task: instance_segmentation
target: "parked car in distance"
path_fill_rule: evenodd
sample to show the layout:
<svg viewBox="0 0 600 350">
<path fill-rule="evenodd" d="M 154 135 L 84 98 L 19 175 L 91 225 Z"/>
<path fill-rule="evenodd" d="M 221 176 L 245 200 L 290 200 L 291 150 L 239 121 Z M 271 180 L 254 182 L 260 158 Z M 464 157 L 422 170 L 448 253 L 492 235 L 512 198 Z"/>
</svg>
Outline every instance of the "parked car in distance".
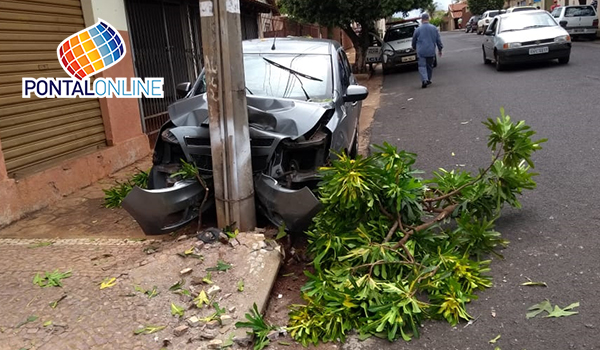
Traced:
<svg viewBox="0 0 600 350">
<path fill-rule="evenodd" d="M 494 17 L 502 13 L 504 13 L 504 10 L 488 10 L 483 13 L 477 24 L 477 34 L 479 35 L 484 33 Z"/>
<path fill-rule="evenodd" d="M 517 12 L 534 10 L 538 10 L 539 9 L 534 6 L 519 6 L 515 7 L 512 7 L 507 9 L 506 12 L 507 13 Z"/>
<path fill-rule="evenodd" d="M 243 41 L 243 58 L 247 100 L 251 158 L 256 202 L 258 209 L 276 226 L 284 225 L 291 232 L 299 232 L 306 229 L 320 208 L 320 203 L 313 191 L 320 179 L 319 169 L 338 157 L 334 152 L 346 152 L 351 156 L 356 155 L 358 143 L 358 124 L 362 102 L 368 95 L 367 89 L 357 84 L 345 52 L 337 41 L 289 37 L 270 40 L 260 39 Z M 169 121 L 162 126 L 154 148 L 153 165 L 150 171 L 148 189 L 134 188 L 123 202 L 123 206 L 139 224 L 146 234 L 159 234 L 174 231 L 196 218 L 206 207 L 198 208 L 204 196 L 204 190 L 197 180 L 184 178 L 176 173 L 182 169 L 181 160 L 195 164 L 201 177 L 210 185 L 212 176 L 212 157 L 207 98 L 207 84 L 203 70 L 194 83 L 179 83 L 177 93 L 183 98 L 169 106 Z"/>
<path fill-rule="evenodd" d="M 536 61 L 544 61 L 556 59 L 562 64 L 568 63 L 570 58 L 571 44 L 571 39 L 567 31 L 557 24 L 553 17 L 547 11 L 541 10 L 517 12 L 496 16 L 491 23 L 485 33 L 485 37 L 482 47 L 484 64 L 494 62 L 498 71 L 503 70 L 507 64 Z"/>
<path fill-rule="evenodd" d="M 559 24 L 564 27 L 569 34 L 574 37 L 583 36 L 595 39 L 598 28 L 598 17 L 595 7 L 588 5 L 577 5 L 573 6 L 556 7 L 552 12 L 552 15 Z"/>
<path fill-rule="evenodd" d="M 468 21 L 465 28 L 466 28 L 466 33 L 473 32 L 475 32 L 477 27 L 477 24 L 480 18 L 480 16 L 476 15 L 474 16 L 472 16 Z"/>
<path fill-rule="evenodd" d="M 383 71 L 385 75 L 391 70 L 398 67 L 407 66 L 414 66 L 418 64 L 416 51 L 412 47 L 412 38 L 415 31 L 419 24 L 416 20 L 395 25 L 386 30 L 383 40 L 383 55 L 382 59 L 383 65 Z M 434 61 L 434 66 L 437 66 L 437 58 Z"/>
</svg>

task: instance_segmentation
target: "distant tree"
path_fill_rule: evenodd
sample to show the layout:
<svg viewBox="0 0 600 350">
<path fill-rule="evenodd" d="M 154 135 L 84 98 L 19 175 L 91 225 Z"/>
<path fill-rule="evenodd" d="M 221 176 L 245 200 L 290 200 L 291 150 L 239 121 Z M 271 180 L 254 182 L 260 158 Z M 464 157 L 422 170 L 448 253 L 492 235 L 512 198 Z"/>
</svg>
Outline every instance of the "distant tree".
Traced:
<svg viewBox="0 0 600 350">
<path fill-rule="evenodd" d="M 428 13 L 432 19 L 435 15 L 435 11 L 436 12 L 439 6 L 440 5 L 436 2 L 432 2 L 427 6 L 423 8 L 422 7 L 423 12 Z"/>
<path fill-rule="evenodd" d="M 324 26 L 338 26 L 346 33 L 351 40 L 356 51 L 356 59 L 354 67 L 355 72 L 361 73 L 366 71 L 366 53 L 370 44 L 369 32 L 374 32 L 374 22 L 382 18 L 386 18 L 400 12 L 406 13 L 411 10 L 424 8 L 430 5 L 433 0 L 312 0 L 279 0 L 278 4 L 282 12 L 302 22 L 311 23 L 317 23 Z M 361 26 L 361 31 L 357 35 L 351 26 L 354 21 Z"/>
<path fill-rule="evenodd" d="M 484 12 L 488 10 L 497 10 L 502 9 L 504 4 L 504 0 L 468 0 L 468 6 L 471 13 L 475 15 L 480 15 Z"/>
</svg>

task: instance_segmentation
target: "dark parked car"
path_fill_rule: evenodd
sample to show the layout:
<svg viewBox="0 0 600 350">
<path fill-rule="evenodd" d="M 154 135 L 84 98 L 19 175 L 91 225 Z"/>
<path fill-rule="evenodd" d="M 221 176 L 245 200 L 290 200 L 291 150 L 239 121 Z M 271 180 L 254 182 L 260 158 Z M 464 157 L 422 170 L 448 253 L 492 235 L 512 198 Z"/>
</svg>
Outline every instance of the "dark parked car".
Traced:
<svg viewBox="0 0 600 350">
<path fill-rule="evenodd" d="M 337 156 L 331 150 L 356 155 L 358 139 L 358 122 L 361 109 L 361 101 L 367 97 L 368 89 L 357 84 L 345 52 L 338 42 L 303 38 L 279 38 L 275 40 L 252 40 L 243 42 L 243 55 L 248 111 L 248 117 L 255 195 L 258 208 L 275 225 L 284 225 L 292 232 L 306 229 L 321 205 L 312 191 L 319 180 L 318 169 Z M 147 235 L 173 231 L 198 217 L 200 198 L 204 196 L 203 190 L 197 181 L 171 176 L 181 169 L 180 159 L 195 163 L 201 175 L 210 183 L 212 165 L 205 78 L 202 72 L 195 83 L 178 84 L 178 91 L 184 98 L 169 107 L 170 121 L 163 125 L 154 149 L 153 164 L 150 174 L 148 190 L 136 188 L 124 199 L 123 206 L 137 221 Z"/>
<path fill-rule="evenodd" d="M 477 28 L 477 24 L 480 18 L 480 16 L 474 15 L 476 16 L 472 16 L 468 21 L 466 25 L 466 33 L 475 32 L 476 32 Z"/>
</svg>

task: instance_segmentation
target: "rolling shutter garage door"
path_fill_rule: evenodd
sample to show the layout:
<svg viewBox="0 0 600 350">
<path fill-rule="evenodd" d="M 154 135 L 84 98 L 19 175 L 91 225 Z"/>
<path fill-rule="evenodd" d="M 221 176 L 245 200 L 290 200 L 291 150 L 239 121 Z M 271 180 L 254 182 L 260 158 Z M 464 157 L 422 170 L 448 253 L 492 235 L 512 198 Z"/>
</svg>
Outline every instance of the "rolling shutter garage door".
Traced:
<svg viewBox="0 0 600 350">
<path fill-rule="evenodd" d="M 0 141 L 9 175 L 13 177 L 57 163 L 63 159 L 94 150 L 106 145 L 105 133 L 98 99 L 62 98 L 39 99 L 33 95 L 28 99 L 22 98 L 22 77 L 68 77 L 58 62 L 56 50 L 62 40 L 85 27 L 81 7 L 80 0 L 0 0 Z"/>
</svg>

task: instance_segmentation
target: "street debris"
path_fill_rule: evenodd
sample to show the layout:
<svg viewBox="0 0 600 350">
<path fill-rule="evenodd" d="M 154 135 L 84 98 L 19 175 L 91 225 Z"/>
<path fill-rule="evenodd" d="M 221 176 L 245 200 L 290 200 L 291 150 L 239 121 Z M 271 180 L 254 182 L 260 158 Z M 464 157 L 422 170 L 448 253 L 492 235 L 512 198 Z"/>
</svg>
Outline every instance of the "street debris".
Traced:
<svg viewBox="0 0 600 350">
<path fill-rule="evenodd" d="M 51 241 L 43 241 L 36 243 L 29 246 L 27 247 L 31 249 L 42 247 L 49 246 L 55 243 Z"/>
<path fill-rule="evenodd" d="M 237 284 L 237 289 L 239 292 L 243 292 L 244 290 L 244 282 L 243 280 L 239 280 Z"/>
<path fill-rule="evenodd" d="M 153 288 L 149 290 L 146 290 L 144 289 L 140 286 L 136 285 L 135 287 L 134 285 L 134 290 L 143 294 L 147 295 L 149 299 L 150 299 L 157 296 L 159 293 L 157 289 L 157 286 L 153 286 Z"/>
<path fill-rule="evenodd" d="M 210 302 L 206 293 L 203 289 L 193 301 L 195 303 L 196 307 L 201 308 L 205 305 L 209 305 L 211 303 Z"/>
<path fill-rule="evenodd" d="M 215 285 L 210 287 L 207 292 L 208 296 L 213 296 L 222 290 L 221 289 L 219 286 Z"/>
<path fill-rule="evenodd" d="M 58 269 L 52 272 L 45 272 L 43 277 L 38 273 L 34 276 L 33 280 L 33 284 L 35 284 L 43 288 L 53 286 L 58 287 L 62 287 L 62 283 L 61 280 L 66 278 L 71 277 L 72 273 L 71 270 L 67 271 L 61 274 Z"/>
<path fill-rule="evenodd" d="M 521 284 L 523 286 L 538 286 L 547 287 L 547 284 L 544 282 L 539 282 L 529 281 Z"/>
<path fill-rule="evenodd" d="M 174 316 L 183 317 L 185 311 L 183 307 L 178 306 L 173 303 L 171 303 L 171 314 Z"/>
<path fill-rule="evenodd" d="M 218 260 L 217 265 L 214 267 L 212 267 L 206 268 L 206 271 L 226 271 L 232 268 L 232 265 L 229 264 L 221 260 Z"/>
<path fill-rule="evenodd" d="M 497 335 L 496 337 L 490 340 L 489 341 L 490 344 L 495 344 L 501 337 L 501 335 Z"/>
<path fill-rule="evenodd" d="M 157 332 L 167 327 L 165 326 L 156 326 L 148 325 L 142 328 L 139 328 L 133 331 L 134 335 L 145 334 L 152 334 Z"/>
<path fill-rule="evenodd" d="M 491 308 L 491 316 L 495 318 L 496 316 L 496 312 L 494 308 Z"/>
<path fill-rule="evenodd" d="M 576 311 L 568 311 L 580 306 L 579 302 L 573 303 L 564 308 L 561 308 L 556 304 L 553 309 L 552 306 L 548 300 L 544 300 L 543 302 L 534 305 L 528 308 L 528 312 L 525 317 L 528 319 L 535 317 L 541 313 L 546 312 L 547 314 L 544 318 L 551 318 L 564 317 L 574 315 L 579 313 Z"/>
<path fill-rule="evenodd" d="M 185 284 L 185 279 L 181 279 L 181 280 L 177 282 L 171 286 L 169 287 L 169 291 L 176 291 L 182 289 Z"/>
<path fill-rule="evenodd" d="M 183 268 L 180 272 L 180 275 L 188 274 L 188 273 L 192 272 L 193 269 L 189 267 L 184 269 Z"/>
<path fill-rule="evenodd" d="M 101 282 L 100 286 L 100 290 L 107 288 L 110 288 L 116 285 L 117 281 L 116 278 L 112 277 L 112 278 L 107 277 Z"/>
<path fill-rule="evenodd" d="M 36 321 L 38 318 L 38 316 L 34 315 L 30 316 L 26 319 L 27 320 L 21 322 L 18 324 L 17 324 L 15 328 L 19 328 L 26 324 Z"/>
<path fill-rule="evenodd" d="M 185 325 L 181 325 L 173 329 L 173 332 L 174 336 L 179 337 L 186 333 L 189 329 L 189 327 Z"/>
<path fill-rule="evenodd" d="M 67 297 L 66 293 L 65 295 L 63 295 L 58 299 L 55 301 L 50 302 L 49 305 L 52 309 L 56 308 L 58 305 L 58 303 Z"/>
<path fill-rule="evenodd" d="M 43 327 L 47 327 L 52 325 L 52 320 L 49 320 L 43 323 Z"/>
</svg>

